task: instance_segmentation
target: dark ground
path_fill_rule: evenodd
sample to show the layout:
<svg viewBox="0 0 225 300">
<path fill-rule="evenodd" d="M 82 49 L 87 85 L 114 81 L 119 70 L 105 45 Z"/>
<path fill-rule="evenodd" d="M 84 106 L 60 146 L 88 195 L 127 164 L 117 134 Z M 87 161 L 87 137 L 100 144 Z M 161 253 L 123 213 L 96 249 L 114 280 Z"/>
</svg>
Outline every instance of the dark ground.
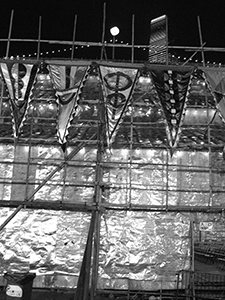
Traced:
<svg viewBox="0 0 225 300">
<path fill-rule="evenodd" d="M 54 290 L 43 289 L 39 289 L 33 288 L 32 293 L 31 299 L 30 298 L 24 299 L 26 300 L 73 300 L 74 298 L 74 291 L 72 290 L 66 291 L 62 291 L 54 289 Z M 218 269 L 216 265 L 210 264 L 205 264 L 201 262 L 197 261 L 195 261 L 195 273 L 205 273 L 215 275 L 215 279 L 217 275 L 220 275 L 225 276 L 225 270 Z M 5 289 L 3 286 L 0 290 L 0 300 L 16 300 L 19 298 L 6 298 Z M 102 300 L 105 298 L 100 296 L 99 295 L 98 300 Z M 105 299 L 109 298 L 106 295 Z"/>
</svg>

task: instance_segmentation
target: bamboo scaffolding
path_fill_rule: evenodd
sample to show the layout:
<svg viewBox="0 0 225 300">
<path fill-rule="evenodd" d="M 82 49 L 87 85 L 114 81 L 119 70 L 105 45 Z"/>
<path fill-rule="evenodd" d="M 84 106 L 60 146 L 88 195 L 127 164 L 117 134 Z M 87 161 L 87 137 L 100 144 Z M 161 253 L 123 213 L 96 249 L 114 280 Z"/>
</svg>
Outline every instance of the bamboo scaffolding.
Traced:
<svg viewBox="0 0 225 300">
<path fill-rule="evenodd" d="M 200 17 L 199 16 L 197 17 L 198 23 L 199 37 L 200 41 L 201 51 L 203 66 L 205 67 L 205 58 L 203 49 L 204 43 L 203 44 L 202 34 L 200 21 Z"/>
<path fill-rule="evenodd" d="M 105 31 L 106 15 L 106 3 L 104 3 L 103 10 L 103 17 L 102 32 L 102 38 L 101 45 L 102 43 L 101 48 L 101 54 L 100 58 L 102 61 L 103 57 L 103 55 L 104 53 L 106 57 L 105 46 L 105 42 L 104 44 L 105 38 Z"/>
<path fill-rule="evenodd" d="M 101 91 L 99 88 L 99 96 L 100 100 L 98 104 L 98 119 L 99 121 L 97 131 L 97 138 L 99 142 L 97 149 L 97 154 L 95 174 L 95 189 L 94 194 L 93 201 L 96 205 L 96 207 L 101 206 L 102 194 L 102 173 L 103 175 L 102 168 L 102 149 L 101 138 L 103 130 L 104 122 L 103 100 L 103 96 Z M 96 293 L 98 281 L 98 275 L 100 243 L 100 231 L 101 215 L 101 211 L 97 210 L 96 212 L 96 216 L 94 232 L 93 246 L 93 258 L 91 283 L 90 300 L 94 300 Z"/>
<path fill-rule="evenodd" d="M 7 217 L 5 221 L 0 225 L 0 233 L 4 228 L 17 214 L 27 203 L 27 202 L 32 201 L 34 196 L 55 174 L 62 169 L 67 161 L 73 158 L 80 150 L 80 149 L 84 147 L 85 143 L 82 143 L 68 155 L 64 161 L 53 170 L 31 194 L 27 199 L 24 199 L 24 203 L 20 204 L 11 215 Z M 96 134 L 95 134 L 91 137 L 94 138 L 96 137 Z"/>
<path fill-rule="evenodd" d="M 74 22 L 73 36 L 72 41 L 71 57 L 71 61 L 74 57 L 74 53 L 75 43 L 76 32 L 77 20 L 77 15 L 75 15 Z"/>
<path fill-rule="evenodd" d="M 6 54 L 6 58 L 8 58 L 9 54 L 10 43 L 11 41 L 11 36 L 13 21 L 14 10 L 12 10 L 11 13 L 10 21 L 9 30 L 7 42 Z"/>
<path fill-rule="evenodd" d="M 209 191 L 208 206 L 211 206 L 212 204 L 212 169 L 211 171 L 212 166 L 212 162 L 211 143 L 211 130 L 210 125 L 211 121 L 209 121 L 207 125 L 207 135 L 209 154 Z M 201 28 L 200 17 L 198 16 L 197 18 L 198 22 L 198 26 L 199 36 L 201 48 L 202 49 L 201 53 L 203 65 L 204 68 L 206 66 L 205 61 L 205 55 L 203 49 L 203 41 Z M 207 91 L 207 87 L 205 84 L 204 89 L 204 93 L 206 101 L 207 111 L 207 120 L 209 120 L 209 107 L 210 109 L 209 103 Z M 215 113 L 214 116 L 215 118 Z"/>
<path fill-rule="evenodd" d="M 193 165 L 195 166 L 181 166 L 178 164 L 173 164 L 175 163 L 171 164 L 168 164 L 168 169 L 172 169 L 176 168 L 176 172 L 190 172 L 188 173 L 195 172 L 205 173 L 209 172 L 209 166 Z M 38 158 L 34 158 L 35 162 L 30 161 L 30 165 L 36 166 L 40 166 L 40 162 L 42 167 L 56 166 L 64 160 L 61 159 L 54 159 L 54 162 L 52 161 L 53 159 L 47 159 L 43 160 L 43 159 L 38 160 Z M 101 162 L 100 164 L 105 170 L 110 169 L 114 169 L 118 168 L 118 163 L 119 162 L 120 166 L 120 168 L 127 168 L 127 165 L 131 164 L 128 162 L 119 161 L 116 162 Z M 142 162 L 135 163 L 134 161 L 133 166 L 134 169 L 139 168 L 144 168 L 144 170 L 152 170 L 152 167 L 158 166 L 158 168 L 162 168 L 166 165 L 162 163 L 140 163 Z M 83 163 L 78 160 L 74 160 L 71 163 L 67 162 L 67 166 L 70 167 L 86 168 L 93 169 L 96 167 L 95 162 L 86 163 L 88 162 Z M 7 161 L 2 161 L 1 164 L 4 165 L 20 165 L 24 166 L 28 163 L 26 161 L 22 162 L 16 161 L 11 162 Z M 224 172 L 224 170 L 221 166 L 221 169 L 217 168 L 211 168 L 212 171 L 219 174 Z M 12 183 L 14 182 L 10 179 Z"/>
<path fill-rule="evenodd" d="M 217 206 L 213 207 L 203 206 L 195 206 L 171 205 L 166 206 L 165 204 L 161 205 L 150 205 L 152 206 L 144 205 L 136 205 L 132 204 L 128 206 L 127 204 L 103 203 L 105 204 L 98 205 L 95 203 L 90 204 L 86 202 L 68 203 L 57 201 L 46 202 L 40 201 L 36 201 L 32 202 L 28 202 L 26 205 L 26 209 L 35 209 L 58 210 L 77 211 L 90 212 L 94 210 L 103 211 L 107 210 L 120 211 L 127 211 L 161 212 L 193 212 L 191 213 L 199 212 L 211 214 L 216 214 L 214 213 L 220 214 L 224 212 L 225 206 Z M 12 201 L 0 200 L 0 207 L 7 207 L 14 208 L 20 206 L 20 201 L 15 201 L 17 200 Z"/>
<path fill-rule="evenodd" d="M 94 42 L 76 41 L 75 40 L 74 45 L 79 46 L 92 46 L 101 47 L 103 46 L 108 47 L 129 48 L 133 48 L 131 47 L 138 48 L 148 48 L 149 44 L 132 45 L 130 44 L 122 44 L 114 43 L 116 44 L 110 43 Z M 197 51 L 199 52 L 204 51 L 221 52 L 225 52 L 225 48 L 223 47 L 203 47 L 203 48 L 195 46 L 172 46 L 168 45 L 168 49 L 177 49 L 189 51 Z M 40 41 L 41 43 L 58 44 L 67 45 L 71 45 L 74 43 L 71 41 L 55 40 L 51 40 L 41 39 Z M 9 41 L 13 42 L 33 42 L 37 43 L 39 39 L 21 39 L 13 38 Z M 0 39 L 0 42 L 7 42 L 8 40 L 8 39 L 3 38 L 5 39 Z"/>
<path fill-rule="evenodd" d="M 39 20 L 39 24 L 38 35 L 38 39 L 37 54 L 37 60 L 39 60 L 40 56 L 40 51 L 41 37 L 41 21 L 42 19 L 40 15 Z"/>
<path fill-rule="evenodd" d="M 136 16 L 132 15 L 132 52 L 131 59 L 131 63 L 134 63 L 134 27 L 135 17 Z"/>
</svg>

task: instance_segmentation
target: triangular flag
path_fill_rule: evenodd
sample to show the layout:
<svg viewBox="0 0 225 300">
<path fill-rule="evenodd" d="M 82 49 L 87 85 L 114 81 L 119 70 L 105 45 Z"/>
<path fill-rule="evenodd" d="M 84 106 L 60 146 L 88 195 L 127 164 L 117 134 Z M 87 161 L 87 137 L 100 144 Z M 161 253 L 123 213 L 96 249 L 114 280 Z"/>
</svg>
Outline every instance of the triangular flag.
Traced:
<svg viewBox="0 0 225 300">
<path fill-rule="evenodd" d="M 167 133 L 169 144 L 172 150 L 176 147 L 179 139 L 180 128 L 182 124 L 187 98 L 188 89 L 190 81 L 191 75 L 193 69 L 188 68 L 176 69 L 173 68 L 169 69 L 164 69 L 155 69 L 151 71 L 152 77 L 161 103 L 167 124 Z"/>
<path fill-rule="evenodd" d="M 217 70 L 213 69 L 203 68 L 202 69 L 209 87 L 217 103 L 217 106 L 220 112 L 224 122 L 225 120 L 225 69 L 221 69 Z"/>
<path fill-rule="evenodd" d="M 25 115 L 30 94 L 33 84 L 37 71 L 38 67 L 38 63 L 32 64 L 19 63 L 11 62 L 7 62 L 5 63 L 1 63 L 1 67 L 2 73 L 8 89 L 13 112 L 14 130 L 14 136 L 17 137 Z"/>
<path fill-rule="evenodd" d="M 100 68 L 102 79 L 103 91 L 105 107 L 106 117 L 106 134 L 108 147 L 110 148 L 115 138 L 117 132 L 127 110 L 130 97 L 136 80 L 138 69 L 116 68 L 104 66 L 100 66 Z"/>
<path fill-rule="evenodd" d="M 76 112 L 78 105 L 79 93 L 82 86 L 85 75 L 87 71 L 87 66 L 65 65 L 56 65 L 50 64 L 49 66 L 50 74 L 52 78 L 54 87 L 55 88 L 59 103 L 59 108 L 58 131 L 58 136 L 60 144 L 65 144 L 67 141 L 68 130 L 73 117 Z"/>
</svg>

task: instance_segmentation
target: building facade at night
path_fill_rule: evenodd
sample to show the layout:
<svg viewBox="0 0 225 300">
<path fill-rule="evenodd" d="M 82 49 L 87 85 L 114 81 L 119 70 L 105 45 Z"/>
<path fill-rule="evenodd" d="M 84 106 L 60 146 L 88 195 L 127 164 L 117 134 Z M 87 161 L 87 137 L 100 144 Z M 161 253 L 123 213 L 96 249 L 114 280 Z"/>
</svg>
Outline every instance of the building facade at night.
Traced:
<svg viewBox="0 0 225 300">
<path fill-rule="evenodd" d="M 84 299 L 85 289 L 89 291 L 91 299 L 103 294 L 107 297 L 125 292 L 140 297 L 162 294 L 166 291 L 188 291 L 190 297 L 199 288 L 196 274 L 208 273 L 196 267 L 202 264 L 215 265 L 220 272 L 217 279 L 217 287 L 223 280 L 223 242 L 225 237 L 224 222 L 224 195 L 225 167 L 224 154 L 225 132 L 224 68 L 143 63 L 132 63 L 98 60 L 18 60 L 2 59 L 0 63 L 1 82 L 0 129 L 0 212 L 1 219 L 0 274 L 35 272 L 34 288 L 77 289 L 77 299 Z"/>
</svg>

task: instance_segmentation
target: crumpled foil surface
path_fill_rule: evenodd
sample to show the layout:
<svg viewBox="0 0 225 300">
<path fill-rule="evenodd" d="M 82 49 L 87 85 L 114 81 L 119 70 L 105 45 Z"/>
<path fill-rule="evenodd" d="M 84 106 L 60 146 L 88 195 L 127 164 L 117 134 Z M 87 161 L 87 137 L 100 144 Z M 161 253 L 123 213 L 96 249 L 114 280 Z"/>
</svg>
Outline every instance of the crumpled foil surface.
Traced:
<svg viewBox="0 0 225 300">
<path fill-rule="evenodd" d="M 10 200 L 11 194 L 11 181 L 13 177 L 13 163 L 12 163 L 14 159 L 14 149 L 13 145 L 0 145 L 0 199 L 3 200 Z"/>
<path fill-rule="evenodd" d="M 12 273 L 18 273 L 35 272 L 37 275 L 34 282 L 34 286 L 45 287 L 75 287 L 77 282 L 87 238 L 90 220 L 90 214 L 81 212 L 56 211 L 44 210 L 27 210 L 23 209 L 10 221 L 0 234 L 0 274 L 7 272 Z M 2 222 L 12 213 L 13 209 L 5 208 L 0 210 L 0 218 Z"/>
<path fill-rule="evenodd" d="M 105 185 L 105 202 L 116 204 L 154 205 L 167 206 L 167 205 L 174 206 L 204 206 L 208 205 L 209 197 L 209 156 L 207 152 L 175 152 L 172 158 L 168 152 L 164 150 L 142 149 L 133 150 L 131 157 L 129 149 L 121 149 L 112 151 L 112 156 L 105 158 L 103 166 L 104 173 L 103 178 Z"/>
<path fill-rule="evenodd" d="M 101 220 L 101 225 L 99 263 L 99 288 L 125 289 L 129 287 L 133 289 L 139 288 L 143 289 L 168 288 L 174 288 L 176 283 L 176 271 L 189 268 L 189 216 L 175 213 L 117 212 L 109 212 L 104 214 Z M 90 221 L 90 214 L 81 212 L 74 212 L 34 210 L 21 210 L 0 234 L 1 238 L 0 246 L 1 260 L 0 272 L 15 272 L 24 273 L 29 271 L 38 273 L 34 281 L 34 286 L 45 287 L 75 287 L 77 282 L 86 242 Z M 12 209 L 0 209 L 2 222 L 11 213 Z"/>
<path fill-rule="evenodd" d="M 166 150 L 140 149 L 132 150 L 124 149 L 112 150 L 112 155 L 104 158 L 101 165 L 103 170 L 102 184 L 104 188 L 102 198 L 102 203 L 119 204 L 171 206 L 217 206 L 223 204 L 224 185 L 225 179 L 224 175 L 225 166 L 222 153 L 211 153 L 211 173 L 209 166 L 209 152 L 197 152 L 177 151 L 171 156 Z M 22 201 L 27 198 L 64 159 L 64 154 L 59 146 L 15 146 L 2 144 L 0 154 L 0 194 L 2 200 L 18 200 Z M 86 147 L 80 150 L 67 165 L 60 170 L 50 179 L 45 184 L 34 196 L 34 200 L 43 201 L 48 201 L 86 203 L 92 203 L 94 194 L 96 170 L 96 149 L 90 149 Z M 212 196 L 209 200 L 210 188 Z M 69 154 L 73 149 L 68 149 Z"/>
<path fill-rule="evenodd" d="M 107 205 L 108 209 L 102 215 L 101 221 L 98 288 L 127 289 L 143 289 L 174 288 L 176 280 L 176 271 L 189 268 L 189 215 L 179 213 L 116 211 L 110 210 L 110 206 L 122 205 L 129 206 L 136 205 L 140 207 L 150 208 L 154 205 L 168 207 L 178 206 L 221 205 L 222 200 L 224 176 L 223 172 L 224 166 L 222 154 L 218 152 L 211 154 L 211 161 L 207 152 L 182 152 L 176 151 L 171 158 L 170 153 L 164 150 L 136 149 L 113 149 L 111 156 L 104 156 L 101 165 L 103 172 L 101 186 L 103 187 L 101 200 L 103 205 Z M 47 287 L 76 287 L 90 223 L 90 214 L 85 212 L 73 212 L 42 210 L 27 210 L 23 209 L 14 217 L 0 234 L 0 272 L 21 272 L 34 271 L 38 274 L 34 282 L 34 286 Z M 25 200 L 54 168 L 63 161 L 64 155 L 60 147 L 10 145 L 1 145 L 0 154 L 0 190 L 1 200 Z M 85 147 L 79 151 L 67 165 L 53 176 L 34 196 L 34 201 L 52 202 L 93 203 L 96 175 L 96 149 L 89 149 Z M 1 223 L 12 213 L 13 209 L 3 207 L 0 211 Z M 209 199 L 209 188 L 210 184 L 212 188 L 212 199 Z M 198 216 L 197 221 L 209 219 Z M 74 149 L 68 147 L 68 154 Z M 209 173 L 210 162 L 212 167 Z"/>
<path fill-rule="evenodd" d="M 60 147 L 32 146 L 33 147 L 18 145 L 15 147 L 12 145 L 1 145 L 0 158 L 0 192 L 1 200 L 13 200 L 22 201 L 30 196 L 34 191 L 57 166 L 64 161 L 64 156 Z M 34 200 L 42 201 L 83 202 L 89 203 L 93 201 L 95 174 L 96 162 L 95 164 L 97 150 L 93 149 L 83 148 L 78 152 L 68 164 L 47 181 L 43 187 L 34 195 Z M 74 149 L 68 149 L 68 154 L 73 150 Z"/>
<path fill-rule="evenodd" d="M 189 227 L 190 225 L 189 216 L 178 213 L 144 212 L 130 212 L 132 211 L 114 212 L 111 211 L 105 214 L 101 224 L 101 231 L 99 271 L 99 288 L 128 289 L 140 289 L 147 290 L 164 288 L 163 289 L 176 288 L 176 271 L 188 269 L 189 265 Z"/>
</svg>

